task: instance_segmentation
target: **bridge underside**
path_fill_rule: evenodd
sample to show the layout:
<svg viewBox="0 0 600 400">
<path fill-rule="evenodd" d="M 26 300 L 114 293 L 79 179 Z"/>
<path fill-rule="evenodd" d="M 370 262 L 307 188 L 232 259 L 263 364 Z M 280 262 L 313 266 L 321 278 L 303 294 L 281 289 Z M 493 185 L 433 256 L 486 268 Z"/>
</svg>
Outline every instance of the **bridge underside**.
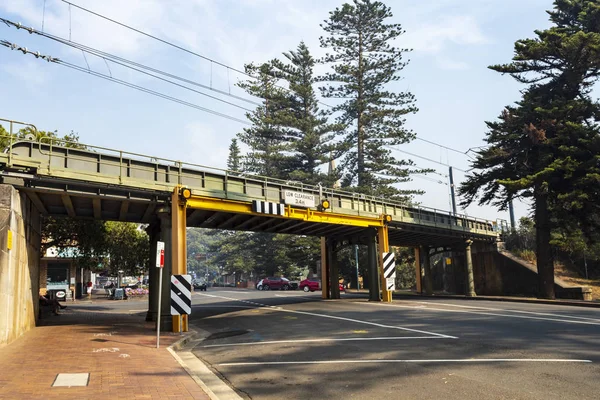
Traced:
<svg viewBox="0 0 600 400">
<path fill-rule="evenodd" d="M 144 190 L 99 184 L 64 182 L 56 179 L 50 180 L 18 178 L 14 177 L 4 177 L 4 183 L 10 183 L 26 194 L 45 216 L 108 220 L 141 223 L 150 223 L 156 219 L 156 211 L 167 205 L 172 194 L 159 191 Z M 256 215 L 214 210 L 186 209 L 187 227 L 234 230 L 326 237 L 351 238 L 365 231 L 363 227 L 287 219 L 265 214 Z M 449 246 L 461 245 L 467 239 L 493 243 L 497 238 L 471 232 L 451 231 L 446 229 L 392 221 L 389 225 L 389 245 L 394 246 L 418 247 L 422 245 Z"/>
</svg>

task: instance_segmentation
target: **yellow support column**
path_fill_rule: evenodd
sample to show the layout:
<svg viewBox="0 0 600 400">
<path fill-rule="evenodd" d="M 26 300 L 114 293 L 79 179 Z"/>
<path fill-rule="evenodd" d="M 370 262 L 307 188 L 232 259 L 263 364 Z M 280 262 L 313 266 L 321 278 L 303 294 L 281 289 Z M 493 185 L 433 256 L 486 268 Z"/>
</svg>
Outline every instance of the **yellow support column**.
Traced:
<svg viewBox="0 0 600 400">
<path fill-rule="evenodd" d="M 378 234 L 379 256 L 380 276 L 381 280 L 382 298 L 382 302 L 392 302 L 392 292 L 387 290 L 386 279 L 384 274 L 383 265 L 383 253 L 386 252 L 386 253 L 390 251 L 389 246 L 388 233 L 388 229 L 387 225 L 383 225 L 382 227 L 378 227 Z"/>
<path fill-rule="evenodd" d="M 171 203 L 172 231 L 172 275 L 183 275 L 187 273 L 187 267 L 186 228 L 186 200 L 180 197 L 180 192 L 181 188 L 179 186 L 174 189 L 172 196 Z M 180 316 L 176 315 L 172 317 L 172 332 L 178 332 L 181 324 L 183 333 L 188 331 L 188 315 Z"/>
</svg>

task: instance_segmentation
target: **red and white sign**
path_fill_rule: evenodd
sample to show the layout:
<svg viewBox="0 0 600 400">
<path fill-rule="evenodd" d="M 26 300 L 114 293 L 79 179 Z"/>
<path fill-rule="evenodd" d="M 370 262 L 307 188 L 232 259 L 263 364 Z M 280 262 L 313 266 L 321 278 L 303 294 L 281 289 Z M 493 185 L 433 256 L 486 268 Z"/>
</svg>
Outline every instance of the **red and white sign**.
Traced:
<svg viewBox="0 0 600 400">
<path fill-rule="evenodd" d="M 157 242 L 156 263 L 156 267 L 159 268 L 163 268 L 164 266 L 164 261 L 165 243 L 160 241 Z"/>
</svg>

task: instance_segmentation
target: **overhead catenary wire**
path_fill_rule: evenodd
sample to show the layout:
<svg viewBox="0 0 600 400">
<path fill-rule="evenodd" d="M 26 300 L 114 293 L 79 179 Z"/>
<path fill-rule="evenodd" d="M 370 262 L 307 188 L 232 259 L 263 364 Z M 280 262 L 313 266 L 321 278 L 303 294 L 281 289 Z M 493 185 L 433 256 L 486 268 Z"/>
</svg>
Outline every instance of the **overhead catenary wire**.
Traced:
<svg viewBox="0 0 600 400">
<path fill-rule="evenodd" d="M 60 0 L 69 5 L 108 21 L 147 37 L 182 51 L 200 58 L 210 62 L 212 72 L 212 64 L 218 65 L 235 72 L 256 80 L 256 77 L 246 72 L 210 58 L 194 51 L 169 41 L 143 31 L 121 22 L 108 17 L 104 15 L 73 3 L 66 0 Z M 275 85 L 275 87 L 291 92 L 290 89 L 283 86 Z M 333 108 L 334 107 L 321 101 L 317 101 L 321 104 L 329 108 Z"/>
<path fill-rule="evenodd" d="M 433 159 L 415 154 L 404 150 L 401 150 L 391 145 L 386 145 L 386 147 L 387 147 L 395 151 L 396 151 L 409 155 L 413 157 L 419 158 L 430 162 L 448 167 L 453 167 L 454 170 L 459 171 L 464 173 L 468 172 L 464 170 L 443 162 L 437 161 Z"/>
<path fill-rule="evenodd" d="M 105 62 L 108 60 L 114 63 L 171 84 L 224 103 L 248 112 L 254 111 L 236 104 L 194 89 L 146 71 L 151 71 L 157 74 L 169 77 L 189 84 L 206 88 L 220 93 L 224 95 L 257 105 L 261 104 L 242 97 L 229 94 L 223 91 L 213 89 L 201 84 L 158 69 L 147 66 L 100 50 L 47 33 L 39 31 L 31 27 L 24 27 L 19 24 L 1 17 L 0 20 L 10 26 L 14 26 L 18 29 L 24 29 L 31 33 L 56 41 L 62 44 L 82 51 L 85 60 L 89 69 L 89 64 L 85 56 L 86 53 L 102 58 Z M 109 67 L 109 72 L 112 78 L 112 72 Z"/>
<path fill-rule="evenodd" d="M 38 52 L 34 52 L 28 49 L 5 40 L 1 40 L 0 44 L 13 50 L 18 50 L 26 54 L 34 55 L 37 58 L 41 58 L 47 61 L 98 77 L 121 85 L 177 103 L 205 112 L 231 120 L 246 125 L 251 125 L 248 121 L 242 120 L 232 116 L 203 107 L 169 95 L 128 82 L 124 81 L 96 71 L 67 62 L 57 58 L 46 55 L 42 55 Z"/>
</svg>

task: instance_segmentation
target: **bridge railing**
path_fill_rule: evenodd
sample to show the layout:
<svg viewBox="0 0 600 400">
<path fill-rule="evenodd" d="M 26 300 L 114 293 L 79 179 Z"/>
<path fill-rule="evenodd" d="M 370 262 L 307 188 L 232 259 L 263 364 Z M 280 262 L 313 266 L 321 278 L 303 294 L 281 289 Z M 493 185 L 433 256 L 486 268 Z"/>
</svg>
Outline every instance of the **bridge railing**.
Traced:
<svg viewBox="0 0 600 400">
<path fill-rule="evenodd" d="M 394 222 L 426 225 L 488 235 L 497 235 L 503 225 L 497 221 L 488 220 L 428 207 L 387 200 L 381 197 L 349 191 L 305 184 L 297 181 L 288 181 L 160 157 L 67 141 L 59 138 L 44 137 L 36 141 L 24 141 L 14 142 L 13 134 L 4 153 L 8 157 L 8 166 L 17 161 L 36 161 L 38 173 L 63 176 L 96 182 L 100 179 L 104 182 L 166 192 L 170 192 L 176 184 L 190 187 L 195 193 L 237 200 L 261 199 L 266 201 L 279 202 L 283 199 L 284 191 L 290 190 L 314 195 L 318 202 L 325 197 L 330 201 L 332 212 L 374 216 L 385 214 L 392 214 Z"/>
</svg>

